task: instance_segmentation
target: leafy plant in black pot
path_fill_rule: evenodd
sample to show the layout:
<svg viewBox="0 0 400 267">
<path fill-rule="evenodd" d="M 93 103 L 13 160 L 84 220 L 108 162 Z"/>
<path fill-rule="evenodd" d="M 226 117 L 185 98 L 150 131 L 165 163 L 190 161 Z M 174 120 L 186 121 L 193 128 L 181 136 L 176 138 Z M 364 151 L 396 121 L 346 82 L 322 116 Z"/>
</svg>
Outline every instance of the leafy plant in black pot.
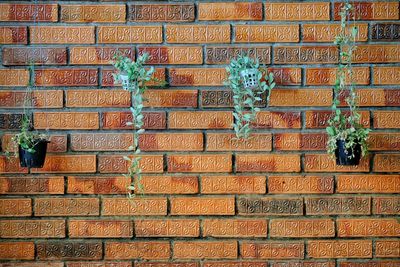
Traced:
<svg viewBox="0 0 400 267">
<path fill-rule="evenodd" d="M 336 158 L 336 165 L 358 165 L 361 157 L 368 153 L 368 147 L 367 140 L 370 129 L 365 129 L 360 122 L 361 117 L 357 109 L 357 98 L 352 80 L 353 80 L 352 61 L 353 53 L 356 49 L 355 40 L 357 33 L 357 27 L 349 27 L 349 20 L 350 14 L 353 10 L 352 6 L 347 0 L 340 11 L 341 21 L 341 29 L 334 42 L 337 46 L 339 51 L 339 64 L 337 70 L 334 88 L 334 98 L 332 104 L 332 109 L 333 113 L 332 118 L 328 121 L 329 125 L 326 129 L 328 135 L 327 152 Z M 349 109 L 347 113 L 343 111 L 339 108 L 341 95 L 346 95 L 345 101 Z"/>
</svg>

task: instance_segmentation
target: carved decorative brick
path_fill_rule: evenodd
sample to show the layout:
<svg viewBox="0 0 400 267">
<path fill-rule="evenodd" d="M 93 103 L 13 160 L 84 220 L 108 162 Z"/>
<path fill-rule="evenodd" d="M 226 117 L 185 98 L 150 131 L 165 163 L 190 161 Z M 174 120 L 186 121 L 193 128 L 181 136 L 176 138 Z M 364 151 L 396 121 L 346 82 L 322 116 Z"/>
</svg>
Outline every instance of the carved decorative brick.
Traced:
<svg viewBox="0 0 400 267">
<path fill-rule="evenodd" d="M 123 155 L 104 155 L 98 155 L 98 171 L 101 173 L 126 173 L 128 169 L 129 163 L 127 160 L 123 159 Z M 163 173 L 163 155 L 140 155 L 141 158 L 140 163 L 140 167 L 144 173 Z"/>
<path fill-rule="evenodd" d="M 130 185 L 131 181 L 125 177 L 121 176 L 112 177 L 94 176 L 84 176 L 80 177 L 74 176 L 68 176 L 68 187 L 67 192 L 70 194 L 127 194 L 127 186 Z"/>
<path fill-rule="evenodd" d="M 358 100 L 356 105 L 368 107 L 375 106 L 400 106 L 400 90 L 394 89 L 377 89 L 356 89 L 356 95 Z M 348 97 L 349 93 L 341 93 L 339 96 L 341 104 L 339 105 L 344 106 L 348 104 L 345 101 L 346 97 Z"/>
<path fill-rule="evenodd" d="M 283 261 L 273 262 L 271 266 L 272 267 L 335 267 L 336 265 L 335 261 L 325 261 L 327 260 L 321 261 L 317 261 L 313 260 L 311 261 L 307 260 L 304 260 L 300 261 L 290 261 L 292 262 L 287 261 Z"/>
<path fill-rule="evenodd" d="M 0 106 L 7 108 L 21 108 L 25 107 L 42 108 L 63 108 L 63 90 L 40 90 L 34 91 L 30 94 L 22 91 L 0 91 Z M 25 101 L 25 96 L 30 95 L 33 99 L 30 101 Z"/>
<path fill-rule="evenodd" d="M 73 5 L 61 4 L 61 14 L 60 12 L 62 22 L 86 22 L 84 23 L 93 22 L 110 22 L 114 23 L 121 22 L 125 22 L 125 13 L 126 9 L 125 5 L 115 5 L 117 4 L 109 5 Z"/>
<path fill-rule="evenodd" d="M 0 245 L 0 259 L 3 260 L 34 260 L 35 256 L 35 246 L 34 242 L 1 242 Z"/>
<path fill-rule="evenodd" d="M 0 87 L 3 86 L 14 86 L 12 87 L 21 86 L 27 86 L 29 81 L 29 74 L 28 70 L 24 69 L 0 69 Z"/>
<path fill-rule="evenodd" d="M 177 107 L 181 107 L 186 108 L 191 107 L 196 108 L 197 104 L 198 90 L 147 90 L 143 96 L 145 100 L 144 105 L 146 107 L 151 107 L 155 108 L 158 107 L 162 108 Z"/>
<path fill-rule="evenodd" d="M 350 13 L 349 17 L 359 20 L 395 20 L 399 19 L 399 3 L 395 2 L 367 2 L 362 1 L 358 2 L 354 2 L 353 7 L 354 11 Z M 334 4 L 334 20 L 340 20 L 340 15 L 339 13 L 344 3 L 336 2 Z"/>
<path fill-rule="evenodd" d="M 232 158 L 231 154 L 197 154 L 185 155 L 175 154 L 171 154 L 167 156 L 168 164 L 168 171 L 171 172 L 228 172 L 232 171 Z"/>
<path fill-rule="evenodd" d="M 103 251 L 101 242 L 90 242 L 64 241 L 50 242 L 46 241 L 37 243 L 37 258 L 43 260 L 64 259 L 68 260 L 81 259 L 85 259 L 89 260 L 96 259 L 101 259 Z"/>
<path fill-rule="evenodd" d="M 273 73 L 274 75 L 274 81 L 275 81 L 277 85 L 300 85 L 301 83 L 301 79 L 302 75 L 301 72 L 301 68 L 268 68 L 268 71 Z"/>
<path fill-rule="evenodd" d="M 308 254 L 310 258 L 372 258 L 372 240 L 309 240 L 308 243 Z"/>
<path fill-rule="evenodd" d="M 268 176 L 268 193 L 273 194 L 328 194 L 332 194 L 334 190 L 334 180 L 332 176 Z"/>
<path fill-rule="evenodd" d="M 72 262 L 67 262 L 66 265 L 68 267 L 131 267 L 133 266 L 131 262 L 127 262 L 107 261 L 92 261 L 74 262 L 70 261 Z M 53 266 L 48 266 L 51 267 Z"/>
<path fill-rule="evenodd" d="M 4 199 L 0 199 L 0 217 L 10 217 L 31 216 L 32 214 L 32 206 L 31 202 L 32 202 L 30 198 L 16 198 L 8 199 L 2 198 Z"/>
<path fill-rule="evenodd" d="M 58 18 L 58 4 L 0 4 L 0 21 L 15 21 L 20 22 L 24 21 L 29 22 L 57 22 Z"/>
<path fill-rule="evenodd" d="M 204 261 L 203 264 L 204 267 L 267 267 L 268 262 L 264 262 L 246 261 L 214 261 L 216 262 L 210 261 Z"/>
<path fill-rule="evenodd" d="M 264 194 L 266 191 L 266 181 L 265 176 L 242 176 L 227 175 L 223 176 L 202 176 L 201 181 L 201 192 L 204 194 Z"/>
<path fill-rule="evenodd" d="M 170 85 L 173 86 L 219 86 L 223 85 L 223 81 L 227 78 L 227 74 L 225 69 L 221 68 L 172 68 L 169 70 L 170 80 Z"/>
<path fill-rule="evenodd" d="M 1 26 L 0 29 L 0 44 L 27 44 L 28 37 L 27 32 L 27 27 L 23 26 Z"/>
<path fill-rule="evenodd" d="M 239 238 L 248 237 L 267 237 L 267 220 L 257 219 L 205 219 L 203 222 L 203 236 L 216 237 L 241 237 Z"/>
<path fill-rule="evenodd" d="M 99 215 L 99 198 L 36 198 L 35 203 L 34 210 L 35 216 L 90 216 Z"/>
<path fill-rule="evenodd" d="M 133 199 L 121 198 L 104 198 L 102 205 L 102 216 L 111 216 L 144 215 L 167 215 L 167 198 L 158 198 L 138 197 Z"/>
<path fill-rule="evenodd" d="M 129 107 L 131 103 L 131 99 L 130 95 L 128 91 L 120 90 L 103 90 L 99 89 L 93 90 L 75 90 L 65 90 L 66 98 L 66 107 Z"/>
<path fill-rule="evenodd" d="M 207 64 L 229 64 L 230 60 L 236 57 L 245 53 L 250 57 L 258 60 L 262 64 L 270 64 L 271 58 L 271 46 L 253 46 L 249 47 L 243 46 L 207 46 L 205 51 L 206 61 Z"/>
<path fill-rule="evenodd" d="M 135 220 L 135 236 L 140 237 L 198 237 L 200 232 L 200 224 L 199 220 L 190 219 L 168 220 L 163 219 L 161 220 Z"/>
<path fill-rule="evenodd" d="M 2 50 L 3 56 L 3 65 L 26 65 L 30 64 L 41 65 L 66 65 L 67 61 L 67 52 L 65 48 L 57 48 L 37 47 L 39 48 L 31 47 L 14 47 L 10 48 L 5 48 Z"/>
<path fill-rule="evenodd" d="M 128 220 L 103 220 L 105 219 L 97 220 L 77 220 L 69 220 L 69 237 L 72 238 L 114 238 L 133 237 L 133 225 L 132 221 Z"/>
<path fill-rule="evenodd" d="M 215 21 L 226 20 L 230 21 L 235 20 L 252 20 L 250 21 L 262 20 L 263 12 L 262 7 L 262 3 L 258 2 L 251 3 L 249 2 L 239 2 L 231 3 L 228 2 L 224 3 L 198 3 L 198 17 L 201 22 L 202 20 L 209 21 Z"/>
<path fill-rule="evenodd" d="M 274 49 L 274 57 L 273 59 L 275 63 L 284 64 L 310 64 L 333 63 L 338 63 L 338 52 L 337 47 L 333 46 L 275 46 Z"/>
<path fill-rule="evenodd" d="M 400 223 L 395 219 L 389 219 L 377 218 L 369 219 L 365 218 L 359 219 L 352 219 L 337 219 L 338 237 L 372 237 L 381 236 L 385 237 L 388 236 L 392 236 L 396 237 L 400 236 Z"/>
<path fill-rule="evenodd" d="M 31 173 L 92 173 L 96 172 L 96 155 L 47 155 L 44 166 L 41 168 L 33 168 Z"/>
<path fill-rule="evenodd" d="M 298 215 L 303 215 L 303 198 L 276 198 L 264 197 L 262 198 L 239 198 L 237 203 L 238 211 L 240 215 Z"/>
<path fill-rule="evenodd" d="M 169 125 L 167 126 L 171 129 L 231 129 L 233 121 L 233 116 L 231 111 L 172 111 L 168 113 L 169 117 L 168 119 Z"/>
<path fill-rule="evenodd" d="M 129 150 L 129 147 L 133 146 L 133 134 L 129 133 L 79 133 L 75 134 L 71 134 L 71 150 L 76 151 L 125 151 Z"/>
<path fill-rule="evenodd" d="M 400 193 L 400 175 L 367 175 L 341 175 L 337 176 L 337 186 L 336 191 L 339 193 L 380 193 L 378 194 L 387 193 Z"/>
<path fill-rule="evenodd" d="M 295 238 L 305 238 L 328 237 L 335 237 L 335 227 L 334 220 L 330 219 L 272 219 L 270 223 L 270 237 L 281 237 L 288 238 L 286 237 Z"/>
<path fill-rule="evenodd" d="M 375 256 L 384 258 L 391 257 L 399 258 L 400 256 L 400 241 L 398 240 L 377 240 L 375 243 Z"/>
<path fill-rule="evenodd" d="M 211 259 L 236 259 L 237 255 L 238 245 L 236 241 L 195 241 L 191 242 L 181 241 L 176 241 L 173 245 L 174 254 L 173 257 L 177 259 L 204 259 L 202 258 Z"/>
<path fill-rule="evenodd" d="M 336 215 L 340 214 L 347 215 L 345 214 L 358 215 L 370 215 L 371 197 L 346 197 L 339 196 L 335 197 L 329 197 L 325 196 L 323 197 L 305 197 L 306 211 L 306 215 Z"/>
<path fill-rule="evenodd" d="M 374 127 L 377 128 L 400 128 L 400 111 L 390 110 L 386 110 L 388 111 L 374 111 Z"/>
<path fill-rule="evenodd" d="M 5 220 L 0 222 L 0 237 L 3 238 L 65 238 L 65 220 Z"/>
<path fill-rule="evenodd" d="M 270 101 L 269 106 L 283 106 L 287 107 L 300 106 L 330 106 L 331 104 L 333 95 L 332 90 L 322 89 L 277 89 L 271 91 Z"/>
<path fill-rule="evenodd" d="M 336 77 L 336 68 L 307 68 L 305 73 L 306 77 L 306 85 L 320 85 L 325 86 L 330 85 L 334 85 Z M 354 84 L 361 85 L 370 85 L 370 74 L 369 67 L 353 67 L 353 80 Z M 348 75 L 346 77 L 346 83 L 350 82 Z"/>
<path fill-rule="evenodd" d="M 98 74 L 97 69 L 89 68 L 75 68 L 73 69 L 43 69 L 35 70 L 35 84 L 41 86 L 98 86 Z"/>
<path fill-rule="evenodd" d="M 61 129 L 65 130 L 70 129 L 99 129 L 99 114 L 96 112 L 34 112 L 34 125 L 35 129 Z"/>
<path fill-rule="evenodd" d="M 30 194 L 28 195 L 45 194 L 64 194 L 64 177 L 60 176 L 51 177 L 43 176 L 31 176 L 29 177 L 0 177 L 0 194 L 15 195 L 23 195 Z"/>
<path fill-rule="evenodd" d="M 98 43 L 105 43 L 109 44 L 122 43 L 162 43 L 162 37 L 163 35 L 162 30 L 162 25 L 158 26 L 98 26 Z"/>
<path fill-rule="evenodd" d="M 383 85 L 399 85 L 400 83 L 400 67 L 394 66 L 378 66 L 373 68 L 373 74 L 374 84 Z"/>
<path fill-rule="evenodd" d="M 117 83 L 114 82 L 113 73 L 115 73 L 114 69 L 103 68 L 101 71 L 101 75 L 102 77 L 101 82 L 101 86 L 110 87 L 118 86 L 122 86 L 121 84 Z M 157 79 L 159 81 L 164 81 L 166 80 L 165 75 L 165 68 L 155 68 L 155 70 L 152 77 L 153 78 Z M 160 82 L 155 81 L 151 81 L 146 84 L 151 87 L 155 86 L 159 86 Z M 144 69 L 148 70 L 148 67 Z"/>
<path fill-rule="evenodd" d="M 8 157 L 4 156 L 0 156 L 0 174 L 16 173 L 19 174 L 26 173 L 28 172 L 27 168 L 22 168 L 20 165 L 19 159 L 16 157 L 12 156 Z"/>
<path fill-rule="evenodd" d="M 271 151 L 272 143 L 272 134 L 263 134 L 253 133 L 248 140 L 239 140 L 235 139 L 235 134 L 225 133 L 207 133 L 207 146 L 206 150 L 209 151 Z"/>
<path fill-rule="evenodd" d="M 303 3 L 299 2 L 297 3 L 266 3 L 265 8 L 266 20 L 283 21 L 293 21 L 316 20 L 330 20 L 330 10 L 329 3 L 318 2 L 314 3 Z"/>
<path fill-rule="evenodd" d="M 203 133 L 144 133 L 139 136 L 139 146 L 142 151 L 203 151 Z"/>
<path fill-rule="evenodd" d="M 368 157 L 362 158 L 359 165 L 346 166 L 340 165 L 336 165 L 335 159 L 326 154 L 306 154 L 304 157 L 304 170 L 307 172 L 369 172 L 370 168 L 370 162 Z"/>
<path fill-rule="evenodd" d="M 148 46 L 144 47 L 138 47 L 138 55 L 142 55 L 145 53 L 149 54 L 149 58 L 146 64 L 203 64 L 203 59 L 202 48 L 199 46 L 177 46 L 171 47 L 165 46 L 159 47 L 161 46 Z"/>
<path fill-rule="evenodd" d="M 303 259 L 305 247 L 303 242 L 275 242 L 265 242 L 261 243 L 257 242 L 242 242 L 240 250 L 240 253 L 243 258 L 252 259 Z"/>
<path fill-rule="evenodd" d="M 33 262 L 29 261 L 30 262 L 17 262 L 9 263 L 11 262 L 4 263 L 0 263 L 0 267 L 64 267 L 64 263 L 62 262 L 49 262 L 37 261 Z"/>
<path fill-rule="evenodd" d="M 400 39 L 400 23 L 374 23 L 376 24 L 372 24 L 372 40 L 377 41 L 395 41 Z"/>
<path fill-rule="evenodd" d="M 134 48 L 130 47 L 101 47 L 83 46 L 78 47 L 70 47 L 70 64 L 96 65 L 103 64 L 108 66 L 115 56 L 119 53 L 133 60 L 135 59 L 135 53 Z"/>
<path fill-rule="evenodd" d="M 200 267 L 200 263 L 198 262 L 179 262 L 173 261 L 175 262 L 138 262 L 136 263 L 136 267 Z"/>
<path fill-rule="evenodd" d="M 373 167 L 375 172 L 400 172 L 400 154 L 376 154 L 374 158 L 374 167 Z"/>
<path fill-rule="evenodd" d="M 170 198 L 171 208 L 171 215 L 235 215 L 235 201 L 233 197 L 176 197 L 171 199 Z"/>
<path fill-rule="evenodd" d="M 239 172 L 300 172 L 301 167 L 300 164 L 300 155 L 298 154 L 242 154 L 236 154 L 236 170 Z"/>
<path fill-rule="evenodd" d="M 327 136 L 325 133 L 278 133 L 274 135 L 274 148 L 278 150 L 288 151 L 295 150 L 307 151 L 310 150 L 326 150 Z"/>
<path fill-rule="evenodd" d="M 230 43 L 231 37 L 231 30 L 230 25 L 225 24 L 217 25 L 189 25 L 166 25 L 165 38 L 167 43 L 185 43 L 183 44 L 196 43 L 200 44 L 209 43 Z"/>
<path fill-rule="evenodd" d="M 105 259 L 120 259 L 118 260 L 127 259 L 157 259 L 164 260 L 170 258 L 170 243 L 165 241 L 135 241 L 131 242 L 105 242 Z"/>
<path fill-rule="evenodd" d="M 48 143 L 47 148 L 47 152 L 58 153 L 67 151 L 67 135 L 50 135 L 49 138 L 50 143 Z M 2 147 L 4 151 L 14 152 L 17 151 L 17 147 L 15 145 L 11 140 L 14 135 L 12 134 L 4 134 L 2 138 Z"/>
<path fill-rule="evenodd" d="M 201 106 L 209 108 L 210 107 L 233 107 L 233 94 L 231 90 L 202 90 L 201 93 Z M 265 100 L 258 105 L 259 106 L 263 106 L 264 108 L 266 104 Z"/>
<path fill-rule="evenodd" d="M 252 42 L 250 43 L 281 42 L 299 42 L 299 25 L 295 24 L 285 25 L 235 25 L 235 43 L 245 43 Z"/>
<path fill-rule="evenodd" d="M 328 121 L 331 117 L 332 115 L 332 111 L 327 111 L 323 110 L 321 111 L 317 110 L 319 111 L 306 111 L 305 114 L 305 124 L 306 128 L 316 128 L 323 129 L 327 127 L 328 125 Z M 364 128 L 369 128 L 370 126 L 370 116 L 369 111 L 360 111 L 361 119 L 360 117 L 360 122 Z M 344 114 L 348 115 L 348 112 L 345 111 Z"/>
<path fill-rule="evenodd" d="M 95 26 L 29 26 L 30 34 L 30 42 L 33 44 L 91 44 L 95 43 Z"/>
<path fill-rule="evenodd" d="M 341 28 L 340 24 L 337 23 L 333 24 L 302 24 L 303 29 L 303 33 L 302 37 L 304 42 L 329 42 L 329 43 L 333 42 L 335 38 L 339 33 Z M 368 23 L 356 23 L 355 25 L 358 30 L 356 37 L 356 41 L 361 42 L 368 40 Z M 351 29 L 350 27 L 345 30 L 348 34 Z"/>
<path fill-rule="evenodd" d="M 194 4 L 186 3 L 182 3 L 166 4 L 158 3 L 156 4 L 132 4 L 128 5 L 129 9 L 128 14 L 128 20 L 132 21 L 143 22 L 178 22 L 185 21 L 187 22 L 194 21 L 195 16 L 194 11 L 195 9 Z"/>
<path fill-rule="evenodd" d="M 272 112 L 268 111 L 261 111 L 257 113 L 256 119 L 252 126 L 257 129 L 281 129 L 292 128 L 301 129 L 301 121 L 300 112 L 292 112 L 288 111 L 284 112 L 276 111 Z"/>
<path fill-rule="evenodd" d="M 127 122 L 132 122 L 132 114 L 130 111 L 126 112 L 114 112 L 111 111 L 107 112 L 102 112 L 102 129 L 133 129 L 133 126 L 127 124 Z M 144 125 L 143 126 L 144 129 L 166 129 L 166 112 L 143 112 L 143 117 L 144 115 L 143 121 Z"/>
<path fill-rule="evenodd" d="M 354 52 L 352 59 L 354 63 L 383 63 L 400 62 L 400 45 L 357 45 L 357 49 Z"/>
<path fill-rule="evenodd" d="M 198 185 L 198 178 L 195 176 L 173 176 L 167 175 L 157 176 L 143 175 L 141 182 L 143 186 L 143 191 L 147 194 L 195 194 L 199 192 Z"/>
<path fill-rule="evenodd" d="M 400 198 L 398 197 L 374 197 L 373 200 L 373 214 L 392 215 L 398 215 L 400 211 Z"/>
</svg>

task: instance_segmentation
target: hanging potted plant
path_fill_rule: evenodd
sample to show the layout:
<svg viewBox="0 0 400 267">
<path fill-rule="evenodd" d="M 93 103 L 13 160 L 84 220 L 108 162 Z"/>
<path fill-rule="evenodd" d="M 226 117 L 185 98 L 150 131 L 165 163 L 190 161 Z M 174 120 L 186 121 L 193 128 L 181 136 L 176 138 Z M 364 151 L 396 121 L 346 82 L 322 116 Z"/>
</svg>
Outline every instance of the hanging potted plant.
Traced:
<svg viewBox="0 0 400 267">
<path fill-rule="evenodd" d="M 256 102 L 261 101 L 265 93 L 267 102 L 269 101 L 270 93 L 275 86 L 273 73 L 265 72 L 265 76 L 260 69 L 258 60 L 253 59 L 245 55 L 239 55 L 236 59 L 232 59 L 229 65 L 226 69 L 228 76 L 226 83 L 224 84 L 229 85 L 233 92 L 233 97 L 234 111 L 233 115 L 235 119 L 233 126 L 235 133 L 237 139 L 248 139 L 251 134 L 251 124 L 255 119 L 257 113 L 260 109 L 256 106 Z"/>
<path fill-rule="evenodd" d="M 329 125 L 326 129 L 328 136 L 327 149 L 328 153 L 335 157 L 337 165 L 358 165 L 361 157 L 366 155 L 368 152 L 367 140 L 370 129 L 365 129 L 360 122 L 360 115 L 358 111 L 356 93 L 352 81 L 353 74 L 352 67 L 352 61 L 353 53 L 356 49 L 355 40 L 357 33 L 357 29 L 354 25 L 349 32 L 349 15 L 353 9 L 350 3 L 346 1 L 340 12 L 341 20 L 341 28 L 340 33 L 336 37 L 334 42 L 337 46 L 339 51 L 339 64 L 337 70 L 334 88 L 334 98 L 332 104 L 332 109 L 333 113 L 332 118 L 328 121 Z M 341 94 L 346 96 L 345 101 L 349 109 L 348 113 L 344 113 L 339 107 Z"/>
</svg>

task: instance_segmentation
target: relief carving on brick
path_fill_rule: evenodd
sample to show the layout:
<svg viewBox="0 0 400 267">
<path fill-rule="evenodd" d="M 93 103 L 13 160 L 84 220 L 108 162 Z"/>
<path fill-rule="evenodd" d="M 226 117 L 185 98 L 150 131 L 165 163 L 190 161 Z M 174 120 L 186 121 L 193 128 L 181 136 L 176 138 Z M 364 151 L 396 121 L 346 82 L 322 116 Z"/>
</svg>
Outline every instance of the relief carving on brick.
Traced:
<svg viewBox="0 0 400 267">
<path fill-rule="evenodd" d="M 30 39 L 32 44 L 69 44 L 67 43 L 76 44 L 83 44 L 81 43 L 89 44 L 93 44 L 95 41 L 95 27 L 93 26 L 37 26 L 30 26 Z"/>
<path fill-rule="evenodd" d="M 129 165 L 128 162 L 124 159 L 122 155 L 108 155 L 102 154 L 104 155 L 99 155 L 98 162 L 98 169 L 100 173 L 126 173 Z M 163 155 L 141 155 L 140 167 L 144 173 L 163 173 Z"/>
<path fill-rule="evenodd" d="M 131 59 L 135 59 L 135 52 L 133 48 L 127 47 L 115 47 L 117 48 L 111 47 L 70 47 L 70 64 L 78 64 L 89 65 L 96 64 L 94 65 L 100 64 L 109 65 L 111 61 L 118 53 L 127 57 Z"/>
<path fill-rule="evenodd" d="M 236 57 L 245 53 L 250 57 L 258 59 L 261 64 L 269 64 L 271 55 L 271 46 L 254 46 L 250 47 L 240 46 L 207 46 L 205 54 L 206 56 L 206 64 L 228 64 L 232 58 L 236 58 Z"/>
<path fill-rule="evenodd" d="M 52 48 L 40 47 L 36 48 L 30 47 L 20 47 L 16 48 L 3 48 L 3 65 L 27 65 L 31 63 L 38 65 L 65 65 L 67 62 L 67 52 L 65 48 Z"/>
<path fill-rule="evenodd" d="M 265 197 L 263 198 L 240 198 L 237 203 L 238 207 L 239 214 L 244 215 L 303 215 L 303 198 L 269 198 Z"/>
<path fill-rule="evenodd" d="M 303 242 L 277 242 L 259 243 L 255 243 L 243 242 L 241 248 L 241 254 L 243 258 L 271 259 L 304 259 L 304 251 L 305 247 Z"/>
<path fill-rule="evenodd" d="M 314 3 L 303 3 L 266 3 L 265 6 L 266 20 L 273 20 L 277 21 L 288 20 L 298 21 L 313 20 L 330 20 L 330 12 L 329 3 L 318 2 Z"/>
<path fill-rule="evenodd" d="M 183 4 L 133 4 L 128 6 L 129 8 L 128 19 L 131 21 L 136 21 L 140 22 L 145 21 L 164 22 L 175 21 L 173 22 L 182 21 L 188 21 L 186 22 L 194 21 L 194 11 L 195 9 L 193 4 L 181 3 Z"/>
<path fill-rule="evenodd" d="M 101 259 L 102 255 L 102 242 L 82 242 L 60 241 L 57 242 L 39 242 L 37 245 L 37 255 L 38 259 L 48 260 L 55 259 L 65 259 L 69 260 L 80 259 L 85 259 L 89 260 L 94 259 Z"/>
</svg>

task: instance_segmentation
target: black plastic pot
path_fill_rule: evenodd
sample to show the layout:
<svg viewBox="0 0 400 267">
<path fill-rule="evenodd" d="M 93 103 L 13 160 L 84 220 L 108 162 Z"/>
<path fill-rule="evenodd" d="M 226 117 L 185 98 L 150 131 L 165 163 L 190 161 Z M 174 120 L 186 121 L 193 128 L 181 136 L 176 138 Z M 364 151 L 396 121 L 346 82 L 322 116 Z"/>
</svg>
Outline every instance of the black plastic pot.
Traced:
<svg viewBox="0 0 400 267">
<path fill-rule="evenodd" d="M 346 149 L 345 145 L 346 141 L 344 140 L 337 140 L 337 149 L 335 150 L 336 162 L 337 165 L 358 165 L 360 161 L 361 155 L 361 146 L 358 142 L 354 147 L 347 149 Z M 354 153 L 354 157 L 352 157 L 353 151 Z"/>
<path fill-rule="evenodd" d="M 44 164 L 46 155 L 48 141 L 46 140 L 40 140 L 34 147 L 35 152 L 31 153 L 26 150 L 25 150 L 19 146 L 19 155 L 20 163 L 21 167 L 36 168 L 42 168 Z"/>
</svg>

